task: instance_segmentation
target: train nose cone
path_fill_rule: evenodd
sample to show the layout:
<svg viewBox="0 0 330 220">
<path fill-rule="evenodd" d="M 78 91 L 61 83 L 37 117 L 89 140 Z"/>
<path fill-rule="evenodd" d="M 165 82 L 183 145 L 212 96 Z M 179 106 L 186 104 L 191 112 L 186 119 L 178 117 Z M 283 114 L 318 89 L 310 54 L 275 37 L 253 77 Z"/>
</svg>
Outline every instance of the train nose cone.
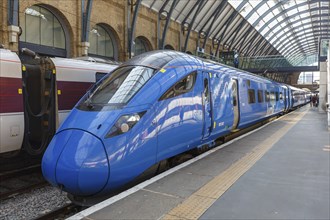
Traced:
<svg viewBox="0 0 330 220">
<path fill-rule="evenodd" d="M 95 194 L 102 190 L 107 182 L 109 175 L 109 167 L 105 149 L 101 141 L 90 133 L 79 130 L 66 130 L 56 135 L 47 149 L 44 156 L 42 164 L 43 173 L 47 180 L 58 186 L 63 187 L 63 189 L 71 194 L 79 196 L 87 196 Z"/>
</svg>

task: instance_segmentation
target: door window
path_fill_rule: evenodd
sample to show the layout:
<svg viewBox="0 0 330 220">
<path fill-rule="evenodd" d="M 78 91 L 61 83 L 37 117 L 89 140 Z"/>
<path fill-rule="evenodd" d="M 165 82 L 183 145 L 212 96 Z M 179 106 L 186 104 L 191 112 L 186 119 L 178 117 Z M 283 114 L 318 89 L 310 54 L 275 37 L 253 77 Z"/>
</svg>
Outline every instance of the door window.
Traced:
<svg viewBox="0 0 330 220">
<path fill-rule="evenodd" d="M 163 100 L 175 97 L 183 94 L 188 92 L 192 90 L 195 84 L 196 80 L 196 72 L 195 72 L 193 73 L 192 73 L 182 79 L 173 86 L 166 92 L 161 96 L 160 100 Z"/>
</svg>

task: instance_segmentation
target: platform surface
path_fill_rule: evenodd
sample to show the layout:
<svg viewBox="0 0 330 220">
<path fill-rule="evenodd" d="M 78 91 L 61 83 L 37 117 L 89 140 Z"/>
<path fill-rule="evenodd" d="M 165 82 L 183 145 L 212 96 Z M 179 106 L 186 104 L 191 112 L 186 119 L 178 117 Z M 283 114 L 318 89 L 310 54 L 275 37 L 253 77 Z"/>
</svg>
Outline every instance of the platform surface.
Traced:
<svg viewBox="0 0 330 220">
<path fill-rule="evenodd" d="M 122 193 L 71 217 L 71 219 L 226 219 L 330 219 L 330 159 L 329 132 L 327 128 L 327 115 L 319 113 L 316 108 L 305 106 L 283 117 L 240 139 L 208 152 L 191 161 L 186 162 L 178 167 Z"/>
</svg>

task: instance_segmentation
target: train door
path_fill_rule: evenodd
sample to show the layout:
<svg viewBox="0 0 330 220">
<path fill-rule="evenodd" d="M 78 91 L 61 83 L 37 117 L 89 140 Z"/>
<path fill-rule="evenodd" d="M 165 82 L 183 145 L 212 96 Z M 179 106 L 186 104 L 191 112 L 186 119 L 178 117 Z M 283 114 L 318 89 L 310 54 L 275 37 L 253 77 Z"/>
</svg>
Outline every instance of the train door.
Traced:
<svg viewBox="0 0 330 220">
<path fill-rule="evenodd" d="M 54 68 L 49 58 L 42 58 L 39 60 L 32 60 L 31 62 L 24 64 L 22 73 L 23 83 L 24 110 L 25 130 L 24 143 L 23 145 L 25 150 L 31 155 L 40 155 L 46 148 L 54 134 L 56 129 L 56 81 Z"/>
<path fill-rule="evenodd" d="M 210 136 L 212 129 L 212 104 L 210 88 L 210 83 L 209 76 L 210 74 L 206 72 L 203 72 L 203 91 L 202 95 L 203 111 L 204 126 L 203 127 L 203 139 L 204 139 Z"/>
<path fill-rule="evenodd" d="M 181 79 L 165 92 L 160 98 L 155 109 L 156 115 L 155 123 L 157 123 L 158 143 L 157 160 L 159 161 L 185 151 L 191 149 L 192 145 L 197 143 L 201 140 L 201 136 L 203 127 L 203 119 L 202 92 L 203 94 L 202 81 L 203 75 L 193 71 L 192 73 Z"/>
<path fill-rule="evenodd" d="M 232 126 L 232 130 L 236 129 L 238 125 L 239 121 L 239 116 L 238 93 L 238 84 L 237 79 L 231 79 L 231 88 L 232 105 L 233 106 L 232 108 L 234 116 L 233 124 Z"/>
<path fill-rule="evenodd" d="M 288 108 L 287 97 L 287 89 L 283 88 L 283 96 L 282 96 L 284 99 L 284 109 L 286 112 Z"/>
</svg>

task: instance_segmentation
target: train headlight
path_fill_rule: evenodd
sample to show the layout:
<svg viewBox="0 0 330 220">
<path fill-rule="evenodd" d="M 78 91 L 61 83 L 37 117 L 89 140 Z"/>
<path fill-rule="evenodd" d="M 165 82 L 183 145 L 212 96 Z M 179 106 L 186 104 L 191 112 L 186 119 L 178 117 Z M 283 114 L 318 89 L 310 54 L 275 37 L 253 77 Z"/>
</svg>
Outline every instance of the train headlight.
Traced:
<svg viewBox="0 0 330 220">
<path fill-rule="evenodd" d="M 139 121 L 141 118 L 145 113 L 145 110 L 144 112 L 136 113 L 128 115 L 124 115 L 119 118 L 115 124 L 110 130 L 106 136 L 106 138 L 108 138 L 116 136 L 127 132 L 133 128 Z"/>
</svg>

